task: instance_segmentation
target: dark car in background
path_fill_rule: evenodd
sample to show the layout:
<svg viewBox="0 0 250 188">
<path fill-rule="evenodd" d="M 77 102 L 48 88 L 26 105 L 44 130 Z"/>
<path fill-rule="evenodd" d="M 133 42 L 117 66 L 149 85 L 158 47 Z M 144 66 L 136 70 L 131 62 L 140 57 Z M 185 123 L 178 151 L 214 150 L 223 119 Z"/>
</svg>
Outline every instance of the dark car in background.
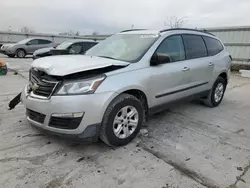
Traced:
<svg viewBox="0 0 250 188">
<path fill-rule="evenodd" d="M 35 59 L 48 56 L 57 55 L 77 54 L 84 54 L 87 50 L 91 48 L 98 43 L 97 41 L 89 40 L 68 40 L 58 45 L 57 47 L 53 48 L 45 48 L 38 50 L 33 53 L 33 59 Z"/>
</svg>

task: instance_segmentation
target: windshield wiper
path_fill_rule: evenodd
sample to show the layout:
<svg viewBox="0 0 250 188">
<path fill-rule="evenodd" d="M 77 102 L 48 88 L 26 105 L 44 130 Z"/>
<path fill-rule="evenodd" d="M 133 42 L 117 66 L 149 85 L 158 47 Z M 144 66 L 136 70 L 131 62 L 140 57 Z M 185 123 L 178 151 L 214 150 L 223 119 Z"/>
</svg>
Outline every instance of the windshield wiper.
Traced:
<svg viewBox="0 0 250 188">
<path fill-rule="evenodd" d="M 111 59 L 117 60 L 115 58 L 107 56 L 97 56 L 99 57 Z"/>
</svg>

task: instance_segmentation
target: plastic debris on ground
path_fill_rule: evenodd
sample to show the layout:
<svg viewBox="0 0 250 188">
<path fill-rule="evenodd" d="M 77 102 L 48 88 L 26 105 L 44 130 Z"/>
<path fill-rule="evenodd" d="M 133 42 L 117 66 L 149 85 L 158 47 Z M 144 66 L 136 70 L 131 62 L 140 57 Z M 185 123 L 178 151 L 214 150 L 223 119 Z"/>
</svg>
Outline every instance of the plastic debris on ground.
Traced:
<svg viewBox="0 0 250 188">
<path fill-rule="evenodd" d="M 4 61 L 0 60 L 0 76 L 8 74 L 7 73 L 7 69 L 8 71 L 7 66 L 7 65 Z"/>
</svg>

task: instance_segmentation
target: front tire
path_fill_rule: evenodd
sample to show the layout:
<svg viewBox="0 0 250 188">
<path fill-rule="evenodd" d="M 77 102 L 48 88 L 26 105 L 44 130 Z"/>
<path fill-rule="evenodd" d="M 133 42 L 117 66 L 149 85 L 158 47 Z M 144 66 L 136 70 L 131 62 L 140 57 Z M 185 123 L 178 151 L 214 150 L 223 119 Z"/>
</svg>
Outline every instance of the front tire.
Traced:
<svg viewBox="0 0 250 188">
<path fill-rule="evenodd" d="M 120 146 L 125 145 L 132 141 L 136 136 L 140 130 L 140 128 L 143 122 L 144 116 L 144 110 L 143 106 L 140 101 L 135 97 L 131 95 L 127 94 L 121 94 L 112 101 L 106 110 L 103 117 L 102 125 L 100 131 L 100 139 L 107 144 L 113 146 Z"/>
<path fill-rule="evenodd" d="M 227 84 L 226 85 L 226 80 L 224 78 L 220 77 L 218 77 L 213 86 L 208 96 L 204 101 L 205 104 L 210 107 L 216 107 L 221 103 L 222 99 L 223 99 Z"/>
<path fill-rule="evenodd" d="M 19 58 L 24 58 L 26 56 L 26 52 L 22 49 L 18 49 L 16 52 L 16 56 Z"/>
</svg>

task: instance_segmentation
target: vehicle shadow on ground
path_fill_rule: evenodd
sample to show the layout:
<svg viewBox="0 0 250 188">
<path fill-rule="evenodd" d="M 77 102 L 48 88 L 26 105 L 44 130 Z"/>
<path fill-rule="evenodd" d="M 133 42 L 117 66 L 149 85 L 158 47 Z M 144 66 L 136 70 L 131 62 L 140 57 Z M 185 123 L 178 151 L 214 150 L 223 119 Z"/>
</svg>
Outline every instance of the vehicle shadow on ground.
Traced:
<svg viewBox="0 0 250 188">
<path fill-rule="evenodd" d="M 4 55 L 0 57 L 1 60 L 1 58 L 10 59 L 16 60 L 19 59 L 31 59 L 32 57 L 32 55 L 28 55 L 23 58 L 19 58 L 15 56 L 16 57 L 10 57 L 6 55 Z"/>
<path fill-rule="evenodd" d="M 65 150 L 70 149 L 72 149 L 76 151 L 79 150 L 86 150 L 86 148 L 91 147 L 92 147 L 100 152 L 105 152 L 111 149 L 115 149 L 105 144 L 100 140 L 96 141 L 83 141 L 75 139 L 68 138 L 61 136 L 54 135 L 50 133 L 36 127 L 32 125 L 29 126 L 36 132 L 36 134 L 44 136 L 44 138 L 49 140 L 48 143 L 51 144 L 52 142 L 60 145 L 64 147 L 66 146 Z M 74 148 L 76 149 L 73 149 Z"/>
</svg>

